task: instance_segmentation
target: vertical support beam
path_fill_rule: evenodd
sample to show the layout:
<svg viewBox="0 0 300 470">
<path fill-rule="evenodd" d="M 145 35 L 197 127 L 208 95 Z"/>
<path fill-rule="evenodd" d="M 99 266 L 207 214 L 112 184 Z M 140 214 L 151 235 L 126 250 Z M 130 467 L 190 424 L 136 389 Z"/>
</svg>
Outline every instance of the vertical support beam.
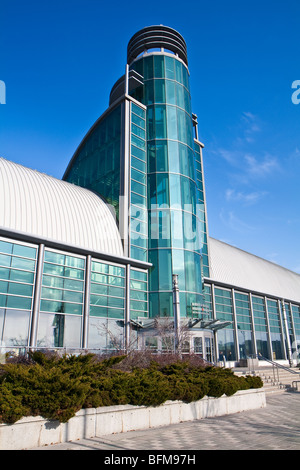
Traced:
<svg viewBox="0 0 300 470">
<path fill-rule="evenodd" d="M 88 347 L 88 338 L 89 320 L 90 298 L 91 275 L 91 257 L 89 254 L 86 258 L 85 273 L 85 289 L 84 300 L 83 323 L 82 349 L 87 349 Z"/>
<path fill-rule="evenodd" d="M 174 343 L 175 353 L 178 352 L 179 347 L 180 331 L 180 309 L 179 292 L 178 281 L 178 277 L 177 273 L 172 275 L 173 293 L 173 305 L 174 327 Z"/>
<path fill-rule="evenodd" d="M 40 307 L 41 291 L 43 270 L 44 254 L 45 248 L 44 244 L 40 244 L 38 251 L 37 264 L 34 291 L 33 308 L 31 322 L 31 328 L 29 342 L 29 348 L 35 348 L 37 344 L 37 336 L 38 320 Z"/>
</svg>

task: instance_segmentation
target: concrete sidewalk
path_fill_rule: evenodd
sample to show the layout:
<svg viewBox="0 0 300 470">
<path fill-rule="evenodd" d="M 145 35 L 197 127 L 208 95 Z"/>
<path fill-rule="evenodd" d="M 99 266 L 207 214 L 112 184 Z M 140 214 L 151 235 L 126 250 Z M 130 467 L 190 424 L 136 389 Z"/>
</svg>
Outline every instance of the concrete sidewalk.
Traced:
<svg viewBox="0 0 300 470">
<path fill-rule="evenodd" d="M 300 450 L 300 392 L 285 392 L 267 395 L 267 408 L 258 409 L 230 415 L 177 424 L 166 427 L 155 428 L 144 431 L 135 431 L 102 437 L 98 437 L 39 448 L 34 450 L 102 450 L 107 451 L 170 450 L 182 451 L 195 450 Z"/>
</svg>

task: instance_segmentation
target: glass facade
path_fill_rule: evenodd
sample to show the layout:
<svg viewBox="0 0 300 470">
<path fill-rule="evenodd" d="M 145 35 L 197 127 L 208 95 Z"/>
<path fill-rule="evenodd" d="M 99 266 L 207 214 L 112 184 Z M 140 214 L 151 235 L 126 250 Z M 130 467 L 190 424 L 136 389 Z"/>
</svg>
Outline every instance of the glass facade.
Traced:
<svg viewBox="0 0 300 470">
<path fill-rule="evenodd" d="M 119 215 L 120 177 L 121 139 L 121 127 L 122 107 L 119 105 L 110 111 L 105 117 L 95 124 L 82 144 L 74 155 L 72 163 L 64 176 L 64 180 L 69 182 L 96 192 L 108 202 L 115 209 L 117 220 Z"/>
<path fill-rule="evenodd" d="M 38 324 L 37 347 L 80 347 L 81 343 L 83 307 L 85 259 L 66 254 L 45 250 L 44 258 L 39 321 Z"/>
<path fill-rule="evenodd" d="M 147 262 L 148 234 L 147 198 L 147 173 L 146 164 L 147 160 L 146 147 L 146 111 L 132 102 L 131 105 L 131 127 L 130 150 L 130 257 Z"/>
<path fill-rule="evenodd" d="M 33 301 L 35 277 L 37 253 L 37 249 L 35 247 L 14 242 L 7 240 L 0 239 L 0 344 L 5 346 L 18 347 L 27 346 L 29 338 L 31 313 L 33 305 Z"/>
<path fill-rule="evenodd" d="M 0 238 L 0 347 L 25 348 L 32 344 L 38 348 L 58 348 L 79 349 L 83 347 L 85 333 L 87 349 L 100 350 L 124 349 L 124 327 L 126 315 L 126 301 L 128 297 L 131 318 L 146 318 L 148 313 L 147 271 L 136 268 L 130 269 L 130 284 L 127 290 L 126 265 L 91 258 L 91 264 L 87 263 L 88 256 L 80 255 L 47 248 L 43 252 L 41 247 Z M 39 252 L 42 259 L 40 274 L 37 269 Z M 37 304 L 37 316 L 34 320 L 34 300 Z M 36 335 L 32 332 L 34 322 L 36 326 Z M 84 334 L 84 321 L 88 324 Z"/>
<path fill-rule="evenodd" d="M 189 84 L 189 72 L 182 61 L 166 54 L 149 54 L 132 63 L 131 68 L 144 77 L 144 85 L 136 88 L 132 95 L 147 107 L 146 119 L 147 153 L 148 255 L 148 259 L 153 266 L 149 273 L 149 316 L 172 316 L 172 274 L 178 274 L 180 294 L 180 309 L 182 317 L 191 316 L 193 303 L 203 304 L 201 273 L 201 251 L 205 238 L 204 217 L 200 211 L 204 212 L 204 205 L 196 182 L 196 165 Z M 198 198 L 201 205 L 198 211 Z M 204 249 L 203 256 L 208 251 Z"/>
<path fill-rule="evenodd" d="M 133 319 L 144 318 L 148 317 L 148 276 L 147 272 L 131 268 L 130 277 L 130 318 Z"/>
<path fill-rule="evenodd" d="M 236 319 L 239 349 L 239 354 L 241 359 L 246 359 L 250 355 L 254 353 L 253 346 L 252 331 L 252 327 L 249 295 L 243 293 L 235 292 L 234 296 L 235 298 Z"/>
</svg>

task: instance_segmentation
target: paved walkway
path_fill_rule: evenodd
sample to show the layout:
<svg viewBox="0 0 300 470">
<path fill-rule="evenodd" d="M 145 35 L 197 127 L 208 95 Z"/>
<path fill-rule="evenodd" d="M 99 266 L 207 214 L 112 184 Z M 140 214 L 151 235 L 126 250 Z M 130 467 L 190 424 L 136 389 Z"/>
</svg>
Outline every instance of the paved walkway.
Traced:
<svg viewBox="0 0 300 470">
<path fill-rule="evenodd" d="M 129 450 L 135 451 L 144 450 L 162 450 L 176 451 L 181 454 L 186 451 L 195 450 L 300 450 L 300 392 L 267 394 L 267 404 L 266 408 L 255 410 L 214 418 L 210 418 L 142 431 L 136 431 L 89 439 L 83 439 L 78 441 L 44 447 L 37 450 L 104 450 L 104 455 L 111 456 L 113 452 L 120 457 L 120 451 L 126 451 L 123 455 L 130 455 Z M 144 459 L 148 458 L 146 452 Z"/>
</svg>

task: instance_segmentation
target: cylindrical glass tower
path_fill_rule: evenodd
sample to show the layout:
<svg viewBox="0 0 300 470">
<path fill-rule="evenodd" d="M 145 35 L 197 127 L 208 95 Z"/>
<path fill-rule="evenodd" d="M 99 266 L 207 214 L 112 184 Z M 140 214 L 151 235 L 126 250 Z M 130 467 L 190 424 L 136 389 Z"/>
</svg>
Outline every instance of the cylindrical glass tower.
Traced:
<svg viewBox="0 0 300 470">
<path fill-rule="evenodd" d="M 143 85 L 138 87 L 130 94 L 146 106 L 147 146 L 148 236 L 148 261 L 154 265 L 149 274 L 149 316 L 173 316 L 172 297 L 172 274 L 177 274 L 180 293 L 180 309 L 182 317 L 192 316 L 192 305 L 202 303 L 201 252 L 201 220 L 198 213 L 197 194 L 196 166 L 188 68 L 185 42 L 181 35 L 171 28 L 163 26 L 153 26 L 142 30 L 134 35 L 128 45 L 128 62 L 130 70 L 134 70 L 143 77 Z"/>
</svg>

